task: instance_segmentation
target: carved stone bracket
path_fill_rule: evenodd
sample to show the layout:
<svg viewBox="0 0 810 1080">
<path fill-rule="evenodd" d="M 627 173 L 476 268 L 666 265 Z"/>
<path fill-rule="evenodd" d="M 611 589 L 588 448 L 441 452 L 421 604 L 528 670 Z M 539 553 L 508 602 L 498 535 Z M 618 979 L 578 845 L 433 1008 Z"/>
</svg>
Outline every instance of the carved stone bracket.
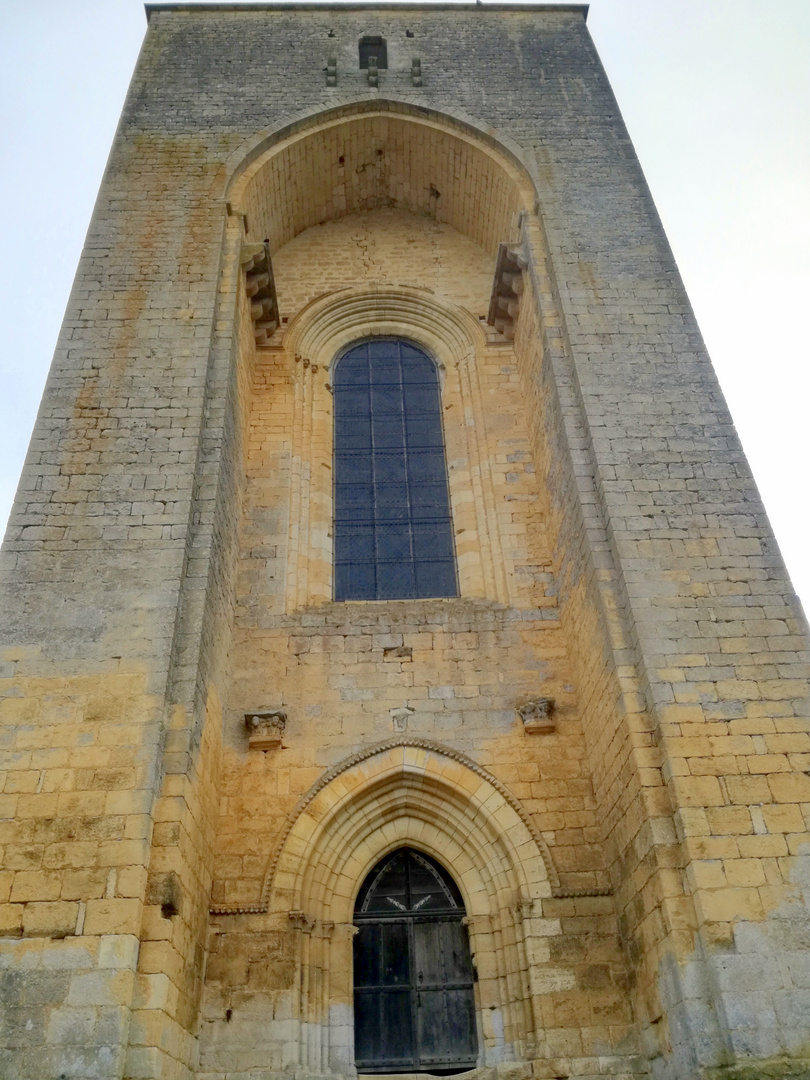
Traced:
<svg viewBox="0 0 810 1080">
<path fill-rule="evenodd" d="M 422 76 L 421 59 L 418 57 L 412 57 L 411 77 L 412 83 L 415 87 L 422 87 Z"/>
<path fill-rule="evenodd" d="M 501 243 L 499 247 L 487 320 L 488 324 L 494 326 L 496 330 L 509 340 L 514 339 L 521 298 L 524 290 L 523 271 L 527 267 L 528 262 L 522 250 L 517 245 Z"/>
<path fill-rule="evenodd" d="M 269 247 L 269 242 L 257 244 L 242 244 L 241 264 L 246 276 L 246 294 L 250 302 L 250 313 L 254 326 L 254 336 L 257 345 L 265 345 L 280 324 L 277 299 Z"/>
<path fill-rule="evenodd" d="M 326 82 L 327 86 L 337 86 L 337 62 L 336 57 L 333 56 L 328 58 L 326 72 Z"/>
<path fill-rule="evenodd" d="M 147 883 L 146 896 L 146 903 L 160 906 L 162 917 L 169 919 L 181 913 L 182 907 L 182 889 L 179 877 L 174 870 L 150 876 Z"/>
<path fill-rule="evenodd" d="M 393 728 L 394 732 L 406 732 L 409 720 L 414 714 L 414 709 L 407 706 L 400 707 L 402 708 L 389 710 L 389 714 L 392 720 Z"/>
<path fill-rule="evenodd" d="M 286 725 L 287 713 L 282 710 L 273 710 L 245 714 L 245 725 L 249 735 L 249 749 L 265 751 L 280 748 L 282 743 L 282 738 Z"/>
<path fill-rule="evenodd" d="M 523 722 L 524 730 L 527 734 L 548 733 L 556 730 L 556 723 L 553 717 L 554 703 L 553 699 L 547 698 L 539 698 L 517 706 L 516 710 Z"/>
</svg>

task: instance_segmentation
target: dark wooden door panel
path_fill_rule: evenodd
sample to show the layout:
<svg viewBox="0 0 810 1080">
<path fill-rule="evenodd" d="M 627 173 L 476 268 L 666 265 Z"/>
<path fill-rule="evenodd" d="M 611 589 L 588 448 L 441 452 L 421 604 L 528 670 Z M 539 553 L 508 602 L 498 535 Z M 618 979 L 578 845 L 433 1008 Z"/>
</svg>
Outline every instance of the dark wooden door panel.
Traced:
<svg viewBox="0 0 810 1080">
<path fill-rule="evenodd" d="M 475 1016 L 474 999 L 472 987 L 466 987 L 463 989 L 446 991 L 445 1004 L 447 1015 L 448 1028 L 453 1034 L 453 1040 L 456 1053 L 460 1059 L 465 1059 L 474 1063 L 477 1057 L 477 1036 L 475 1024 Z"/>
<path fill-rule="evenodd" d="M 411 991 L 409 986 L 401 989 L 357 990 L 355 996 L 355 1035 L 356 1061 L 358 1068 L 386 1065 L 402 1067 L 408 1066 L 407 1072 L 414 1066 Z"/>
<path fill-rule="evenodd" d="M 462 922 L 464 911 L 456 885 L 427 857 L 403 848 L 373 870 L 357 901 L 356 915 L 358 928 L 354 943 L 355 1029 L 356 1066 L 360 1072 L 455 1071 L 475 1066 L 477 1054 L 472 963 L 466 929 Z"/>
<path fill-rule="evenodd" d="M 393 922 L 380 925 L 381 935 L 381 981 L 383 985 L 410 985 L 410 951 L 408 941 L 408 925 L 404 922 Z"/>
<path fill-rule="evenodd" d="M 422 1065 L 474 1062 L 477 1044 L 474 1022 L 473 974 L 465 929 L 458 918 L 426 921 L 415 921 L 413 925 L 413 953 L 417 992 L 417 1057 Z"/>
</svg>

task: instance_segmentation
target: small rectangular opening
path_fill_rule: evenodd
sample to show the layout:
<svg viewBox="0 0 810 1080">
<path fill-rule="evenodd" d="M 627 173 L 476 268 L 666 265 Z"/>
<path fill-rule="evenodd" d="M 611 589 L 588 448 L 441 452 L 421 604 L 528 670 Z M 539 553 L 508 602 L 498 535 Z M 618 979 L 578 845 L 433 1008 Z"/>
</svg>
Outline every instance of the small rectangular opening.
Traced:
<svg viewBox="0 0 810 1080">
<path fill-rule="evenodd" d="M 359 63 L 360 69 L 368 69 L 369 65 L 369 57 L 376 57 L 377 69 L 387 69 L 387 47 L 385 39 L 379 36 L 365 36 L 360 39 L 359 46 Z"/>
</svg>

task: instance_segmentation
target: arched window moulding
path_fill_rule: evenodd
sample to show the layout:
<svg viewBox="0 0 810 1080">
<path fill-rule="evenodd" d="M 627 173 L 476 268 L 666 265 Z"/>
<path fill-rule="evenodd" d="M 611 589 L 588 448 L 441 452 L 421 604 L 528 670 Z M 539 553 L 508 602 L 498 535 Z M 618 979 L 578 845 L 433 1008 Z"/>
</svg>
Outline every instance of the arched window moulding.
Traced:
<svg viewBox="0 0 810 1080">
<path fill-rule="evenodd" d="M 430 353 L 440 372 L 446 453 L 460 596 L 485 598 L 509 604 L 509 565 L 501 539 L 487 445 L 486 414 L 476 366 L 486 340 L 479 323 L 469 313 L 437 300 L 427 289 L 382 284 L 371 288 L 340 290 L 316 299 L 298 315 L 285 334 L 284 351 L 294 370 L 294 410 L 292 442 L 292 478 L 286 592 L 288 612 L 332 600 L 333 565 L 332 530 L 332 495 L 333 401 L 330 393 L 333 363 L 351 342 L 380 335 L 407 338 Z"/>
</svg>

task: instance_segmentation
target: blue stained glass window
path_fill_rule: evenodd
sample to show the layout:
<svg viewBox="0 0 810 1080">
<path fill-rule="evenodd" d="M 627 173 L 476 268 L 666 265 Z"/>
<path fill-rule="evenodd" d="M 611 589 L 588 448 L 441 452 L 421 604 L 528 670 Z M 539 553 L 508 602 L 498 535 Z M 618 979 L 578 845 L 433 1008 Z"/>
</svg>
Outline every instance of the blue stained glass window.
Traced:
<svg viewBox="0 0 810 1080">
<path fill-rule="evenodd" d="M 349 349 L 337 363 L 334 379 L 335 425 L 335 514 L 334 529 L 335 600 L 428 598 L 457 596 L 455 564 L 442 431 L 439 385 L 435 364 L 420 348 L 399 339 L 371 339 Z"/>
</svg>

